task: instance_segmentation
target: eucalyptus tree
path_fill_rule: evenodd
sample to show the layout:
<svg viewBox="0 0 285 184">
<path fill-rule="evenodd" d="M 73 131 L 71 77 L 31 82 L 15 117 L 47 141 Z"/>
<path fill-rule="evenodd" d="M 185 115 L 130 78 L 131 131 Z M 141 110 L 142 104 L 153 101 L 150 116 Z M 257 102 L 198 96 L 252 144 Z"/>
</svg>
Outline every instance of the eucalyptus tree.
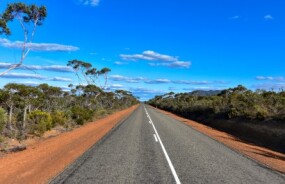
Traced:
<svg viewBox="0 0 285 184">
<path fill-rule="evenodd" d="M 16 104 L 19 103 L 19 99 L 18 88 L 18 84 L 12 83 L 8 83 L 10 84 L 5 85 L 2 93 L 2 98 L 4 99 L 4 103 L 6 106 L 9 112 L 8 125 L 8 129 L 13 129 L 12 124 L 13 115 L 14 109 Z"/>
<path fill-rule="evenodd" d="M 29 5 L 19 2 L 15 3 L 12 3 L 7 5 L 7 7 L 2 15 L 1 14 L 0 21 L 0 34 L 9 35 L 12 33 L 8 25 L 9 22 L 13 22 L 14 20 L 18 21 L 22 29 L 24 35 L 24 39 L 22 43 L 22 48 L 21 55 L 19 63 L 12 65 L 8 69 L 1 73 L 0 72 L 0 76 L 5 74 L 14 69 L 21 66 L 31 49 L 31 45 L 33 41 L 36 30 L 37 27 L 43 25 L 43 23 L 47 15 L 47 11 L 45 6 L 38 6 L 33 4 Z"/>
<path fill-rule="evenodd" d="M 100 70 L 91 66 L 93 65 L 87 62 L 75 59 L 73 60 L 68 61 L 67 66 L 71 66 L 74 71 L 78 79 L 79 85 L 80 86 L 76 88 L 80 89 L 83 88 L 84 85 L 96 86 L 96 95 L 94 96 L 95 100 L 103 91 L 101 90 L 104 90 L 106 88 L 108 80 L 108 75 L 111 70 L 112 69 L 105 67 Z M 104 81 L 103 84 L 102 81 L 99 79 L 102 77 Z M 83 83 L 83 79 L 85 80 L 85 84 Z M 72 85 L 69 86 L 72 87 Z M 95 89 L 94 86 L 93 89 Z M 100 91 L 99 89 L 100 87 Z"/>
<path fill-rule="evenodd" d="M 67 67 L 68 66 L 72 67 L 72 68 L 74 71 L 78 79 L 80 85 L 82 85 L 83 79 L 82 81 L 82 77 L 84 78 L 86 83 L 89 84 L 90 84 L 89 78 L 87 76 L 88 71 L 91 69 L 92 65 L 89 63 L 75 59 L 74 60 L 68 61 Z"/>
</svg>

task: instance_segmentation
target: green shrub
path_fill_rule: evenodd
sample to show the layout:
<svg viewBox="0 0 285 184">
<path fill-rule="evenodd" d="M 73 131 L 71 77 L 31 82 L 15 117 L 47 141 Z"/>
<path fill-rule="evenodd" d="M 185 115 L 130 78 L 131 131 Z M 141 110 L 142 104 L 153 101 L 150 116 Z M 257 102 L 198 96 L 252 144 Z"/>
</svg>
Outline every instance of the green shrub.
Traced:
<svg viewBox="0 0 285 184">
<path fill-rule="evenodd" d="M 6 111 L 2 108 L 0 106 L 0 134 L 1 132 L 5 126 L 7 121 L 7 115 Z"/>
<path fill-rule="evenodd" d="M 52 127 L 52 119 L 50 114 L 49 113 L 38 110 L 31 112 L 28 117 L 28 120 L 31 125 L 31 131 L 36 135 L 41 135 L 46 131 L 51 129 Z"/>
<path fill-rule="evenodd" d="M 89 109 L 83 108 L 79 106 L 75 106 L 71 108 L 72 118 L 78 125 L 82 125 L 86 122 L 90 120 L 91 120 L 94 115 L 94 111 Z"/>
<path fill-rule="evenodd" d="M 260 120 L 264 120 L 269 117 L 269 113 L 268 113 L 267 109 L 260 107 L 262 106 L 256 105 L 254 107 L 256 114 L 256 119 Z"/>
<path fill-rule="evenodd" d="M 58 125 L 64 125 L 68 120 L 68 118 L 65 112 L 61 111 L 56 111 L 52 113 L 51 112 L 52 124 L 53 126 Z"/>
<path fill-rule="evenodd" d="M 103 109 L 100 109 L 96 110 L 94 115 L 96 118 L 100 118 L 108 114 L 107 110 Z"/>
</svg>

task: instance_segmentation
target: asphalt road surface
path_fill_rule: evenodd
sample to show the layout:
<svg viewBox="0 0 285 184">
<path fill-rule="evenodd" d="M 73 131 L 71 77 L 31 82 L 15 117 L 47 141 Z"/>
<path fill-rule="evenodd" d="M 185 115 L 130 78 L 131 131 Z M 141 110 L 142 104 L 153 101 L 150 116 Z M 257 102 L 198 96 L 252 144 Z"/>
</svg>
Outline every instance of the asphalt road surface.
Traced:
<svg viewBox="0 0 285 184">
<path fill-rule="evenodd" d="M 190 184 L 201 183 L 224 183 L 233 184 L 237 183 L 250 184 L 259 184 L 266 183 L 271 184 L 280 183 L 285 184 L 285 176 L 270 170 L 223 145 L 186 125 L 163 114 L 147 106 L 141 105 L 125 121 L 120 124 L 111 132 L 95 145 L 61 174 L 54 179 L 51 183 L 78 183 L 82 184 L 87 183 L 93 184 L 98 183 L 106 184 L 111 183 L 144 183 L 148 184 L 153 183 L 186 183 Z"/>
</svg>

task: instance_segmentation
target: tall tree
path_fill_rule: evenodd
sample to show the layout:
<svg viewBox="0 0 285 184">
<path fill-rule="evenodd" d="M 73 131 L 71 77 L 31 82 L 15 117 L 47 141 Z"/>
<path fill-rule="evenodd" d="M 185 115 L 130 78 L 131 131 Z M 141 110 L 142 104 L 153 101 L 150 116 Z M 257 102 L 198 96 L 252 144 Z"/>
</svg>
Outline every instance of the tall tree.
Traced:
<svg viewBox="0 0 285 184">
<path fill-rule="evenodd" d="M 21 57 L 19 63 L 12 65 L 8 69 L 1 73 L 0 72 L 0 76 L 4 75 L 10 71 L 18 67 L 20 67 L 27 56 L 31 49 L 31 44 L 33 41 L 37 26 L 41 26 L 47 15 L 47 11 L 45 6 L 40 6 L 40 7 L 33 4 L 31 5 L 27 5 L 23 3 L 19 2 L 18 3 L 14 3 L 8 4 L 6 9 L 0 18 L 0 34 L 10 35 L 11 31 L 9 27 L 8 28 L 8 23 L 14 21 L 12 20 L 17 20 L 20 24 L 24 34 L 24 39 L 22 44 L 22 48 Z"/>
</svg>

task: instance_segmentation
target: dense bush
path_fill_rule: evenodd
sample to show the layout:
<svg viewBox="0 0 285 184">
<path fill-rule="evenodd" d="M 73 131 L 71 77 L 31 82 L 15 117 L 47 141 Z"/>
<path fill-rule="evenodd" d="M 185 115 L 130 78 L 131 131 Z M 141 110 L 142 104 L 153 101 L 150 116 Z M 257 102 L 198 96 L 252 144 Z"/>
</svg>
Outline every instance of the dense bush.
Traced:
<svg viewBox="0 0 285 184">
<path fill-rule="evenodd" d="M 70 85 L 70 91 L 64 91 L 58 87 L 49 86 L 48 84 L 41 84 L 38 86 L 28 86 L 21 84 L 11 83 L 4 86 L 0 91 L 0 106 L 2 109 L 2 115 L 6 118 L 0 118 L 0 129 L 6 124 L 7 129 L 2 132 L 0 130 L 0 135 L 6 136 L 12 138 L 17 138 L 19 137 L 26 138 L 28 133 L 34 133 L 40 135 L 45 131 L 56 125 L 60 125 L 71 129 L 76 124 L 81 125 L 88 121 L 105 116 L 112 112 L 127 108 L 138 103 L 138 100 L 129 92 L 121 90 L 113 92 L 105 92 L 95 85 L 90 84 L 86 86 L 80 85 L 76 86 Z"/>
<path fill-rule="evenodd" d="M 52 127 L 52 119 L 50 114 L 49 113 L 38 110 L 34 111 L 33 111 L 29 114 L 28 119 L 31 130 L 32 133 L 36 135 L 41 135 L 46 131 L 51 129 Z"/>
<path fill-rule="evenodd" d="M 72 115 L 72 119 L 79 125 L 82 125 L 88 121 L 91 120 L 94 114 L 94 111 L 90 110 L 91 109 L 86 109 L 79 106 L 75 106 L 71 108 Z"/>
<path fill-rule="evenodd" d="M 215 118 L 236 119 L 261 120 L 271 120 L 285 122 L 285 92 L 281 91 L 281 92 L 258 90 L 255 92 L 251 91 L 240 85 L 235 88 L 231 88 L 220 92 L 220 94 L 211 96 L 200 96 L 194 95 L 190 93 L 172 94 L 166 94 L 161 96 L 157 96 L 153 99 L 149 100 L 147 103 L 154 106 L 165 110 L 170 111 L 188 118 L 198 118 L 200 117 L 209 118 L 217 117 Z"/>
<path fill-rule="evenodd" d="M 52 123 L 53 126 L 58 125 L 63 125 L 68 122 L 68 117 L 66 113 L 62 111 L 56 111 L 51 113 Z"/>
<path fill-rule="evenodd" d="M 7 120 L 7 114 L 4 109 L 0 107 L 0 133 L 2 131 L 6 124 Z"/>
</svg>

